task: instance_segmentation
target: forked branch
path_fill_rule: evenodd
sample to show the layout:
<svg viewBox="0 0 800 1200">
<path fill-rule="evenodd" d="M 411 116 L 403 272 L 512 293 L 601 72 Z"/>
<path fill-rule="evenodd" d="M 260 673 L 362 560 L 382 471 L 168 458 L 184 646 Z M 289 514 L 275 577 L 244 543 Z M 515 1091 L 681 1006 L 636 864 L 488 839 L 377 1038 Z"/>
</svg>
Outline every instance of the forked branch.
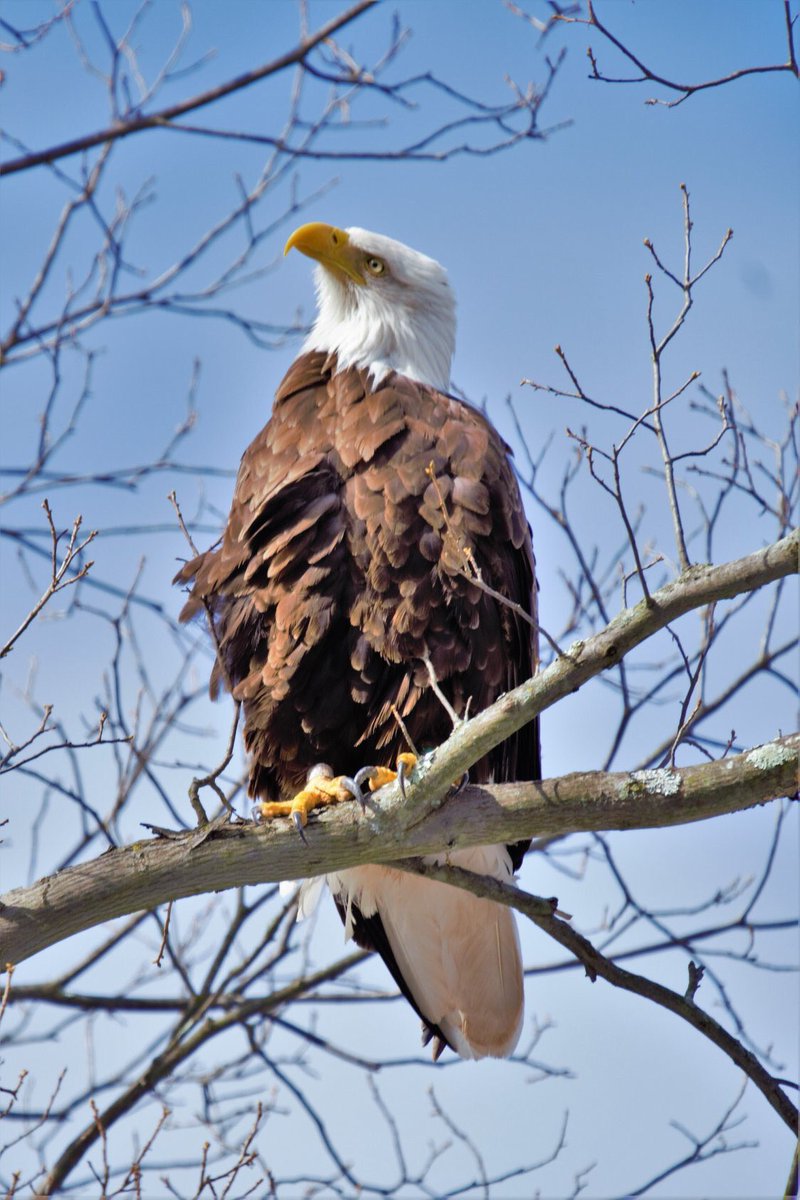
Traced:
<svg viewBox="0 0 800 1200">
<path fill-rule="evenodd" d="M 751 1052 L 690 998 L 618 965 L 599 952 L 588 939 L 554 914 L 552 902 L 533 896 L 514 886 L 455 867 L 430 865 L 417 861 L 401 860 L 393 864 L 398 868 L 459 887 L 513 908 L 527 917 L 580 961 L 592 983 L 601 977 L 614 986 L 651 1000 L 679 1016 L 719 1047 L 752 1080 L 790 1129 L 796 1130 L 799 1114 L 778 1083 Z"/>
<path fill-rule="evenodd" d="M 16 630 L 0 649 L 0 659 L 6 657 L 27 628 L 31 625 L 54 595 L 75 584 L 86 576 L 93 565 L 92 560 L 78 566 L 83 552 L 97 535 L 97 531 L 92 531 L 82 539 L 78 538 L 83 520 L 81 516 L 76 517 L 69 534 L 66 548 L 59 562 L 59 544 L 62 536 L 56 529 L 49 504 L 46 498 L 41 505 L 45 512 L 51 539 L 51 549 L 50 553 L 51 575 L 48 585 Z"/>
</svg>

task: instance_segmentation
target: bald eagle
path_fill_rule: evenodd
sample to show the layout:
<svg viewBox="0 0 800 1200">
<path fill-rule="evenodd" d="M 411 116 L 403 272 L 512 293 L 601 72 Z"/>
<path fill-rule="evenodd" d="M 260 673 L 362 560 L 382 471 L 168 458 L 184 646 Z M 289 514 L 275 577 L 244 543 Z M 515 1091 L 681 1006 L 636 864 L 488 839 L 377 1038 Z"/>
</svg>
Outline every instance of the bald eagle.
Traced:
<svg viewBox="0 0 800 1200">
<path fill-rule="evenodd" d="M 455 301 L 446 273 L 436 261 L 394 240 L 368 231 L 313 223 L 299 228 L 286 243 L 316 260 L 318 315 L 309 337 L 277 390 L 271 417 L 242 457 L 228 523 L 220 544 L 186 564 L 176 579 L 192 585 L 183 620 L 204 608 L 212 615 L 218 647 L 211 692 L 223 683 L 244 706 L 244 742 L 250 759 L 249 790 L 269 812 L 295 811 L 286 800 L 303 791 L 321 762 L 347 779 L 365 764 L 392 765 L 408 747 L 400 720 L 418 748 L 432 748 L 449 736 L 452 720 L 433 686 L 435 682 L 459 717 L 483 709 L 536 670 L 535 626 L 479 585 L 479 579 L 533 617 L 535 610 L 534 564 L 529 531 L 507 446 L 483 414 L 447 392 L 455 340 Z M 523 976 L 516 928 L 511 910 L 457 889 L 380 866 L 362 866 L 326 877 L 349 936 L 381 955 L 400 989 L 423 1021 L 423 1043 L 433 1041 L 434 1058 L 448 1045 L 465 1059 L 512 1054 L 523 1018 Z M 535 725 L 513 736 L 474 766 L 474 782 L 540 778 L 538 730 Z M 435 858 L 508 882 L 530 843 L 456 850 Z"/>
</svg>

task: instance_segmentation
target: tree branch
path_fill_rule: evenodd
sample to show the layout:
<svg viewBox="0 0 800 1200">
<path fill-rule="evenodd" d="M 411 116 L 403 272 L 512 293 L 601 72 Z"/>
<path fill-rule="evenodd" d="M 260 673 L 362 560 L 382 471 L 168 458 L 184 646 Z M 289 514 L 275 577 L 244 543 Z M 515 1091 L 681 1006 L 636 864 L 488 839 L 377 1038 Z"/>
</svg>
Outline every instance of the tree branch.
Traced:
<svg viewBox="0 0 800 1200">
<path fill-rule="evenodd" d="M 444 797 L 453 782 L 496 745 L 531 721 L 535 716 L 575 691 L 591 678 L 620 662 L 626 654 L 687 612 L 717 601 L 754 591 L 778 579 L 799 572 L 800 530 L 795 530 L 785 538 L 746 557 L 717 566 L 695 565 L 634 607 L 621 611 L 605 628 L 586 640 L 573 643 L 564 655 L 454 732 L 443 747 L 423 761 L 412 780 L 419 783 L 423 770 L 427 796 Z"/>
<path fill-rule="evenodd" d="M 646 100 L 647 104 L 662 104 L 668 107 L 675 107 L 695 93 L 712 88 L 720 87 L 751 75 L 788 71 L 798 77 L 798 64 L 794 41 L 794 32 L 789 0 L 783 0 L 784 14 L 787 39 L 787 59 L 782 62 L 741 68 L 719 77 L 694 83 L 685 83 L 671 80 L 651 69 L 602 23 L 597 16 L 592 0 L 588 0 L 588 14 L 586 19 L 566 14 L 558 14 L 555 19 L 571 24 L 578 24 L 597 29 L 619 52 L 641 72 L 641 76 L 627 77 L 613 77 L 603 74 L 598 67 L 595 55 L 590 47 L 587 52 L 591 68 L 589 79 L 614 84 L 637 84 L 649 81 L 656 83 L 672 91 L 681 93 L 678 99 L 672 101 Z"/>
<path fill-rule="evenodd" d="M 362 816 L 354 804 L 322 813 L 307 827 L 305 845 L 288 823 L 236 824 L 135 843 L 8 893 L 0 902 L 0 962 L 18 963 L 68 936 L 119 916 L 156 907 L 168 901 L 215 890 L 319 874 L 369 862 L 390 862 L 397 858 L 399 841 L 408 857 L 468 846 L 583 830 L 638 829 L 676 825 L 749 808 L 794 791 L 800 762 L 800 733 L 730 758 L 681 769 L 611 774 L 599 772 L 572 775 L 535 783 L 466 788 L 447 804 L 435 799 L 426 785 L 413 790 L 404 802 L 396 786 L 386 789 L 372 814 Z"/>
<path fill-rule="evenodd" d="M 697 1006 L 691 995 L 682 995 L 654 981 L 624 969 L 601 954 L 590 941 L 554 914 L 552 905 L 513 886 L 454 867 L 430 865 L 418 862 L 399 861 L 395 866 L 455 886 L 506 905 L 523 914 L 582 962 L 591 981 L 602 978 L 614 986 L 651 1000 L 679 1016 L 723 1050 L 753 1081 L 790 1129 L 796 1129 L 798 1112 L 783 1092 L 779 1084 L 753 1054 L 712 1017 Z"/>
<path fill-rule="evenodd" d="M 398 844 L 409 857 L 445 849 L 576 830 L 646 828 L 690 821 L 742 809 L 796 790 L 799 735 L 779 739 L 761 748 L 719 761 L 681 769 L 615 774 L 592 773 L 536 783 L 466 790 L 453 805 L 445 803 L 453 782 L 492 748 L 682 614 L 716 601 L 750 591 L 797 571 L 800 530 L 744 558 L 714 567 L 694 566 L 632 609 L 623 610 L 598 634 L 573 646 L 543 671 L 458 728 L 443 746 L 421 760 L 411 776 L 411 794 L 404 799 L 397 784 L 383 791 L 371 817 L 359 817 L 351 806 L 332 817 L 322 815 L 310 825 L 305 845 L 290 826 L 272 824 L 257 828 L 247 824 L 205 828 L 162 840 L 136 843 L 8 894 L 0 904 L 0 962 L 16 963 L 72 934 L 118 916 L 152 908 L 173 899 L 234 886 L 321 874 L 361 863 L 393 860 L 398 857 Z"/>
<path fill-rule="evenodd" d="M 168 126 L 175 118 L 205 106 L 299 62 L 316 46 L 376 4 L 378 0 L 360 0 L 356 4 L 328 22 L 292 50 L 273 60 L 205 92 L 149 115 L 139 115 L 90 134 L 84 135 L 63 144 L 16 158 L 0 165 L 0 177 L 52 162 L 100 144 L 112 142 L 147 129 Z"/>
</svg>

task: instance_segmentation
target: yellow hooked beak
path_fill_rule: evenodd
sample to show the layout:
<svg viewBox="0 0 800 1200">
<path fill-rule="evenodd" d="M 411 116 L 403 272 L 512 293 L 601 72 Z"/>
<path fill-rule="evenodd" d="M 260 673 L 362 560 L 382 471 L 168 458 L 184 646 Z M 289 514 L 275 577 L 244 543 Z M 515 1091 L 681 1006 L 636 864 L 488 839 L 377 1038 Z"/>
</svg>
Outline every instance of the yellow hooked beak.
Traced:
<svg viewBox="0 0 800 1200">
<path fill-rule="evenodd" d="M 285 256 L 293 248 L 314 259 L 333 272 L 342 274 L 358 284 L 364 284 L 365 278 L 361 265 L 364 253 L 354 248 L 346 231 L 324 223 L 314 222 L 300 226 L 288 239 L 284 251 Z"/>
</svg>

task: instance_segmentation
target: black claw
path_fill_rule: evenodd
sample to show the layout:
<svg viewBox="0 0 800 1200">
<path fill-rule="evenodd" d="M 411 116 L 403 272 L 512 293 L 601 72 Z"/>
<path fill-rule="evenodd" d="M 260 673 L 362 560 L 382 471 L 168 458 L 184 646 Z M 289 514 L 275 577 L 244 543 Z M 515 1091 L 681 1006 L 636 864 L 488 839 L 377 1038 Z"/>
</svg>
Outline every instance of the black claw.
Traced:
<svg viewBox="0 0 800 1200">
<path fill-rule="evenodd" d="M 359 771 L 354 778 L 346 776 L 340 776 L 340 785 L 353 796 L 363 811 L 365 811 L 367 804 L 367 800 L 362 790 L 360 776 L 363 772 Z"/>
<path fill-rule="evenodd" d="M 401 794 L 404 801 L 407 799 L 406 787 L 407 767 L 405 759 L 400 759 L 397 765 L 397 778 Z"/>
<path fill-rule="evenodd" d="M 356 772 L 353 782 L 360 792 L 366 783 L 370 797 L 372 794 L 368 789 L 369 781 L 376 776 L 376 767 L 369 765 L 361 768 Z M 362 802 L 362 808 L 366 806 L 366 798 Z"/>
<path fill-rule="evenodd" d="M 305 833 L 300 812 L 295 811 L 291 815 L 292 821 L 300 837 L 304 844 L 308 845 L 307 839 Z"/>
<path fill-rule="evenodd" d="M 470 780 L 469 770 L 466 770 L 456 785 L 453 791 L 453 795 L 457 795 L 469 784 Z"/>
</svg>

